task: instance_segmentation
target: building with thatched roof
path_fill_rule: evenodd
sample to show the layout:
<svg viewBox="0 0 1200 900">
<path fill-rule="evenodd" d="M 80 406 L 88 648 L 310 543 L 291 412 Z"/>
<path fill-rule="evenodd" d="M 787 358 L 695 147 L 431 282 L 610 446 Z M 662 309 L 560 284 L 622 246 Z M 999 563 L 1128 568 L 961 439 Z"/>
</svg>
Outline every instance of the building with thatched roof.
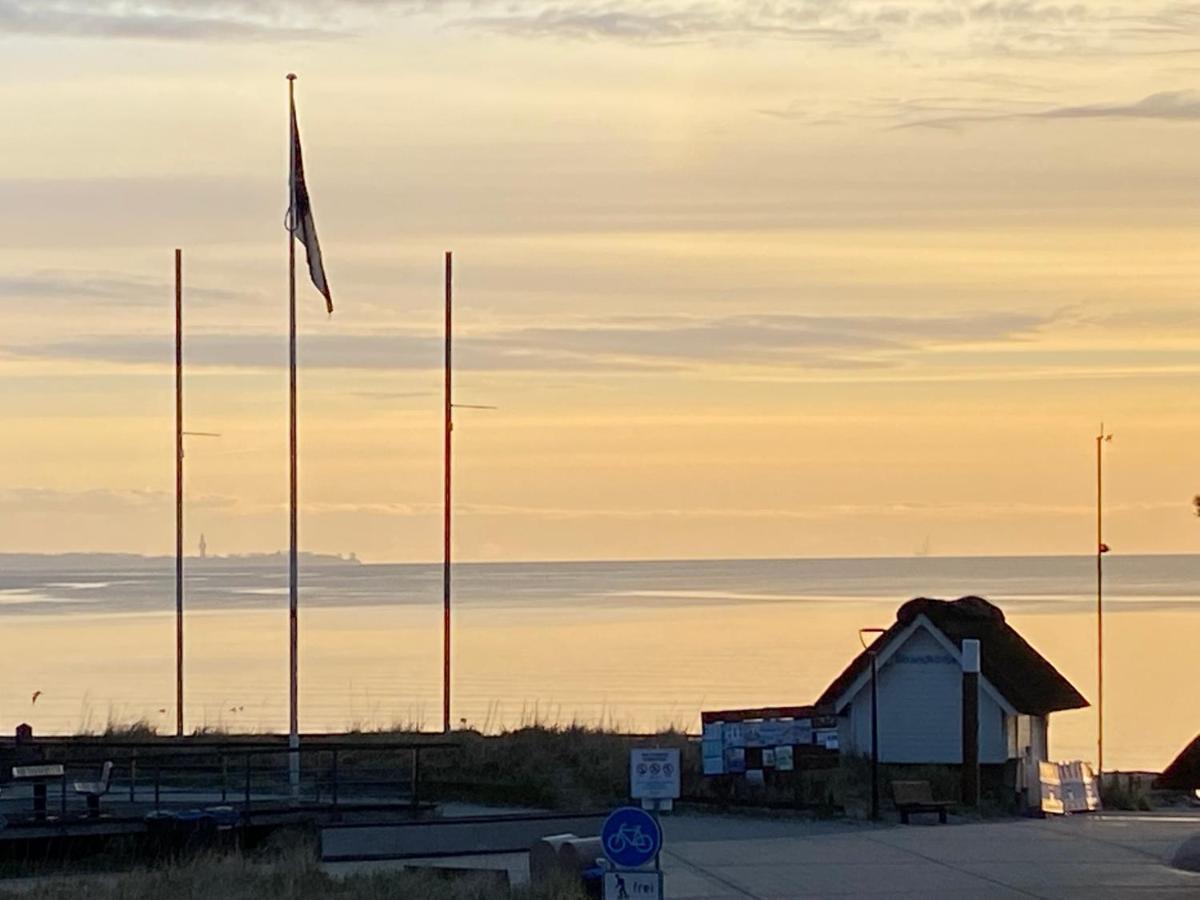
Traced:
<svg viewBox="0 0 1200 900">
<path fill-rule="evenodd" d="M 841 752 L 868 756 L 871 748 L 871 655 L 876 656 L 880 762 L 896 764 L 960 764 L 962 759 L 963 640 L 972 639 L 980 641 L 979 756 L 981 764 L 1004 764 L 1011 760 L 1043 760 L 1049 757 L 1048 726 L 1051 712 L 1087 707 L 1089 702 L 1042 656 L 1006 622 L 1003 611 L 980 597 L 966 597 L 953 601 L 919 598 L 900 606 L 895 623 L 871 643 L 826 689 L 816 704 L 837 716 Z"/>
<path fill-rule="evenodd" d="M 1196 791 L 1200 789 L 1200 735 L 1198 735 L 1177 757 L 1154 782 L 1154 788 L 1169 790 Z"/>
</svg>

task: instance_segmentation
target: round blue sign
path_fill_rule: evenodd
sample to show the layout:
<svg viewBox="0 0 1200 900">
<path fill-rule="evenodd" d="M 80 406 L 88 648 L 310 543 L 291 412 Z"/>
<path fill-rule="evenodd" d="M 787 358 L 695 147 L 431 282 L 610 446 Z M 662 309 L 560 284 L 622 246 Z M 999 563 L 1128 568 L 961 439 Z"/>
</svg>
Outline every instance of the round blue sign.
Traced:
<svg viewBox="0 0 1200 900">
<path fill-rule="evenodd" d="M 637 807 L 622 807 L 609 814 L 602 828 L 601 837 L 603 850 L 608 859 L 617 866 L 625 868 L 637 868 L 653 860 L 662 848 L 662 831 L 657 821 L 648 813 Z"/>
</svg>

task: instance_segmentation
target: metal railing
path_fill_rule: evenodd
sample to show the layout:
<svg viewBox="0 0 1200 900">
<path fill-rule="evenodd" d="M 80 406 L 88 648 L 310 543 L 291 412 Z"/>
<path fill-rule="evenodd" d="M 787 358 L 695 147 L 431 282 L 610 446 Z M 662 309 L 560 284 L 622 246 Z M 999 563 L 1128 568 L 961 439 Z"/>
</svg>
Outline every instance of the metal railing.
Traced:
<svg viewBox="0 0 1200 900">
<path fill-rule="evenodd" d="M 448 752 L 460 745 L 444 741 L 349 741 L 320 738 L 304 741 L 295 752 L 279 741 L 206 741 L 202 739 L 165 739 L 157 741 L 122 742 L 99 739 L 54 739 L 21 744 L 19 759 L 11 742 L 0 746 L 0 757 L 10 757 L 14 764 L 63 765 L 62 774 L 41 780 L 42 807 L 24 806 L 36 820 L 47 817 L 47 788 L 59 782 L 58 814 L 65 818 L 72 812 L 74 792 L 69 788 L 74 781 L 94 781 L 106 761 L 114 763 L 109 788 L 102 801 L 106 818 L 198 806 L 236 806 L 245 819 L 253 814 L 302 811 L 331 813 L 336 818 L 344 810 L 421 808 L 421 757 L 430 752 Z M 20 819 L 25 791 L 6 790 L 2 805 L 9 820 Z M 300 780 L 294 791 L 288 773 L 292 753 L 300 757 Z M 79 806 L 86 800 L 82 795 L 76 799 Z"/>
</svg>

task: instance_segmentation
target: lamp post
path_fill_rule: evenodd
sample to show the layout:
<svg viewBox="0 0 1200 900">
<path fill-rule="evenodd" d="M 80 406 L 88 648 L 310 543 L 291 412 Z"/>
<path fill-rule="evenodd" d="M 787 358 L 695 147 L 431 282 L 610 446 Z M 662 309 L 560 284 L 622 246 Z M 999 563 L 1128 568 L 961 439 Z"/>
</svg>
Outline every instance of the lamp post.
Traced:
<svg viewBox="0 0 1200 900">
<path fill-rule="evenodd" d="M 1103 635 L 1103 555 L 1110 550 L 1103 540 L 1103 444 L 1112 442 L 1113 434 L 1105 432 L 1102 422 L 1096 439 L 1096 585 L 1097 607 L 1097 708 L 1098 716 L 1097 739 L 1097 773 L 1102 782 L 1104 769 L 1103 756 L 1104 730 Z"/>
<path fill-rule="evenodd" d="M 452 663 L 451 659 L 452 569 L 452 445 L 454 409 L 476 409 L 495 410 L 495 406 L 453 403 L 453 383 L 452 352 L 453 339 L 452 318 L 453 288 L 453 253 L 447 250 L 444 255 L 444 300 L 445 304 L 444 357 L 444 407 L 443 436 L 444 442 L 443 497 L 443 648 L 442 711 L 442 732 L 447 735 L 451 730 L 451 697 Z"/>
<path fill-rule="evenodd" d="M 874 648 L 874 641 L 869 646 L 863 636 L 868 633 L 878 635 L 885 633 L 886 629 L 880 628 L 860 628 L 858 632 L 859 638 L 870 659 L 871 675 L 871 820 L 878 820 L 880 803 L 878 769 L 878 704 L 877 681 L 877 652 Z"/>
</svg>

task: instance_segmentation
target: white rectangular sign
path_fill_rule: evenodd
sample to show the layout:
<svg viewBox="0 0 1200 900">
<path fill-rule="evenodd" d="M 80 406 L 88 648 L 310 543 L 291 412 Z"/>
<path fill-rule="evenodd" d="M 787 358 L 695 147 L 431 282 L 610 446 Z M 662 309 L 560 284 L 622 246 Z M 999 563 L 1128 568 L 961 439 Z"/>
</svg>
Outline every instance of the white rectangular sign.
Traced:
<svg viewBox="0 0 1200 900">
<path fill-rule="evenodd" d="M 662 882 L 662 873 L 650 871 L 622 871 L 606 873 L 604 877 L 604 900 L 658 900 L 663 897 Z"/>
<path fill-rule="evenodd" d="M 677 799 L 680 795 L 680 753 L 678 749 L 632 749 L 630 759 L 630 774 L 631 796 L 635 799 Z"/>
</svg>

